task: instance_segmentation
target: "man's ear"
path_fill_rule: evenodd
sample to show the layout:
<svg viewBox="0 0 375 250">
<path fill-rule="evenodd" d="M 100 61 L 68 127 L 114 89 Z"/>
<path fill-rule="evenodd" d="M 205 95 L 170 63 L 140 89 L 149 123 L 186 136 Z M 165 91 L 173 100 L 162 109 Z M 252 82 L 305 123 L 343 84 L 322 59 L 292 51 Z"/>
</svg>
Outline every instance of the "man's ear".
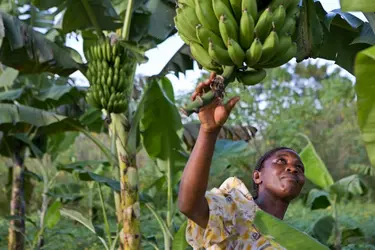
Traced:
<svg viewBox="0 0 375 250">
<path fill-rule="evenodd" d="M 256 169 L 253 173 L 253 179 L 254 183 L 258 185 L 262 183 L 261 176 L 261 172 L 257 170 Z"/>
</svg>

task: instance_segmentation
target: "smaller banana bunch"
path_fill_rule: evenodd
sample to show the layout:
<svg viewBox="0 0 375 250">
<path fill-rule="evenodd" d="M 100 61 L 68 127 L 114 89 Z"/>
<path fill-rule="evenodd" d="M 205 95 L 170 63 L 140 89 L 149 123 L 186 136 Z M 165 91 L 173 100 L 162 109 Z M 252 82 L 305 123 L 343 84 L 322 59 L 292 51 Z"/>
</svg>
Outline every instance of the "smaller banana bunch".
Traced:
<svg viewBox="0 0 375 250">
<path fill-rule="evenodd" d="M 134 73 L 133 69 L 136 65 L 135 61 L 127 50 L 120 45 L 117 41 L 111 42 L 109 38 L 104 41 L 100 42 L 90 47 L 86 54 L 87 54 L 89 63 L 86 76 L 90 83 L 90 87 L 86 96 L 86 101 L 95 108 L 104 109 L 109 113 L 121 113 L 125 112 L 128 106 L 128 102 L 131 91 L 132 85 L 129 81 Z"/>
<path fill-rule="evenodd" d="M 257 10 L 257 0 L 179 0 L 175 22 L 179 34 L 183 41 L 190 46 L 192 56 L 207 70 L 221 74 L 224 68 L 229 66 L 237 68 L 235 75 L 238 80 L 246 85 L 253 85 L 263 80 L 266 76 L 265 68 L 272 68 L 280 66 L 286 63 L 296 55 L 297 47 L 292 38 L 296 29 L 296 20 L 299 15 L 299 0 L 274 0 L 262 11 Z"/>
</svg>

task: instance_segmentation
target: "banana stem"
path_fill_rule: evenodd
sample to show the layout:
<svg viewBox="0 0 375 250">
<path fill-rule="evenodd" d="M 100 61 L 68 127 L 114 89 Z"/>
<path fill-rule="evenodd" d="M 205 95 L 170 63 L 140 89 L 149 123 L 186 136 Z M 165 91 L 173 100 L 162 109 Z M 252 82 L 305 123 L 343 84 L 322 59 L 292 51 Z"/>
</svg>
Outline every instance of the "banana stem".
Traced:
<svg viewBox="0 0 375 250">
<path fill-rule="evenodd" d="M 104 34 L 103 34 L 99 24 L 91 7 L 87 0 L 81 0 L 83 5 L 90 20 L 90 21 L 94 27 L 97 33 L 98 37 L 103 39 L 105 38 Z"/>
<path fill-rule="evenodd" d="M 213 101 L 215 97 L 215 92 L 214 90 L 210 90 L 201 97 L 196 99 L 185 107 L 180 110 L 187 116 L 189 116 L 194 112 L 198 113 L 200 108 L 204 107 L 205 106 Z M 220 86 L 220 84 L 224 84 L 224 89 L 229 83 L 233 81 L 234 71 L 235 73 L 235 67 L 225 67 L 223 74 L 218 76 L 217 75 L 213 82 L 217 82 Z"/>
<path fill-rule="evenodd" d="M 124 20 L 123 28 L 122 33 L 122 37 L 124 40 L 128 40 L 130 31 L 131 20 L 133 8 L 134 2 L 134 0 L 128 0 L 127 7 Z"/>
<path fill-rule="evenodd" d="M 126 143 L 128 136 L 128 131 L 127 129 L 129 125 L 124 114 L 111 114 L 114 132 L 116 139 L 116 147 L 118 155 L 121 190 L 121 206 L 123 227 L 120 239 L 121 249 L 134 250 L 139 250 L 141 245 L 140 240 L 141 236 L 140 231 L 140 209 L 138 193 L 138 173 L 136 163 L 136 159 L 134 155 L 130 155 L 126 150 Z"/>
</svg>

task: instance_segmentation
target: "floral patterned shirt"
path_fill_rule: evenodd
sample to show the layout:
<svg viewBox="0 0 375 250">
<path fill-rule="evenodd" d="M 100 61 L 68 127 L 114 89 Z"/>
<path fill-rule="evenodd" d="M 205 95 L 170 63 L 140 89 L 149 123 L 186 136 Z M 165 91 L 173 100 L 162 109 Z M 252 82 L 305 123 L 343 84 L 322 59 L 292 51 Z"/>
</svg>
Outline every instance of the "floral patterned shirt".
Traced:
<svg viewBox="0 0 375 250">
<path fill-rule="evenodd" d="M 205 196 L 209 206 L 209 221 L 205 230 L 189 219 L 186 231 L 186 241 L 195 249 L 224 250 L 286 250 L 269 236 L 261 235 L 253 223 L 255 213 L 259 208 L 254 201 L 250 193 L 242 181 L 235 177 L 230 177 L 221 185 L 219 189 L 215 188 L 210 191 L 207 191 Z"/>
</svg>

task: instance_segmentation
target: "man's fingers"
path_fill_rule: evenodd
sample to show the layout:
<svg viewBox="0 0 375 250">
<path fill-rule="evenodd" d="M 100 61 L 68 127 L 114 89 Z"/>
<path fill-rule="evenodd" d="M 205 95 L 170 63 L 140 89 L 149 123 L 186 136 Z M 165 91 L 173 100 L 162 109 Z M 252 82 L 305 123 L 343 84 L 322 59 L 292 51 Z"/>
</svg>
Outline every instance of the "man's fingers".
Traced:
<svg viewBox="0 0 375 250">
<path fill-rule="evenodd" d="M 241 97 L 237 96 L 232 98 L 225 104 L 225 107 L 228 113 L 230 113 L 236 104 L 240 99 L 240 98 Z"/>
<path fill-rule="evenodd" d="M 193 93 L 191 98 L 194 102 L 195 98 L 199 95 L 202 95 L 203 89 L 208 87 L 209 85 L 210 87 L 212 80 L 210 75 L 210 79 L 208 79 L 204 81 L 199 83 L 195 89 L 194 93 Z M 214 75 L 213 78 L 217 75 L 214 73 L 210 74 L 213 75 Z"/>
<path fill-rule="evenodd" d="M 214 72 L 213 71 L 210 75 L 209 79 L 210 83 L 216 76 L 216 73 Z"/>
</svg>

